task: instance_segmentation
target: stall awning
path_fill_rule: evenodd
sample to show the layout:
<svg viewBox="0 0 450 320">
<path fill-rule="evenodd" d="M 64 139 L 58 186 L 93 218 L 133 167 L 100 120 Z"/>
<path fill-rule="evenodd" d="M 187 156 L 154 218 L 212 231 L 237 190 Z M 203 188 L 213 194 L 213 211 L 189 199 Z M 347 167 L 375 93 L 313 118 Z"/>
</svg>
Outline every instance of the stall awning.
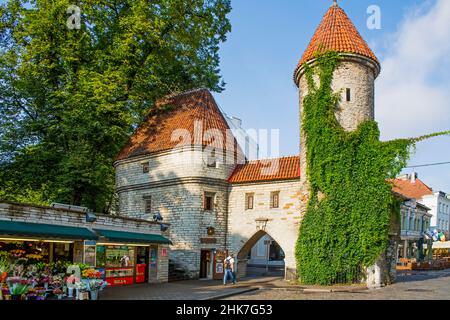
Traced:
<svg viewBox="0 0 450 320">
<path fill-rule="evenodd" d="M 48 239 L 54 238 L 72 240 L 97 240 L 98 236 L 93 232 L 86 228 L 80 227 L 73 227 L 56 225 L 9 221 L 0 221 L 0 235 L 18 237 L 16 236 L 37 237 Z"/>
<path fill-rule="evenodd" d="M 170 240 L 160 235 L 136 233 L 120 231 L 95 229 L 98 234 L 104 237 L 109 241 L 113 242 L 126 243 L 135 243 L 156 244 L 173 244 Z"/>
</svg>

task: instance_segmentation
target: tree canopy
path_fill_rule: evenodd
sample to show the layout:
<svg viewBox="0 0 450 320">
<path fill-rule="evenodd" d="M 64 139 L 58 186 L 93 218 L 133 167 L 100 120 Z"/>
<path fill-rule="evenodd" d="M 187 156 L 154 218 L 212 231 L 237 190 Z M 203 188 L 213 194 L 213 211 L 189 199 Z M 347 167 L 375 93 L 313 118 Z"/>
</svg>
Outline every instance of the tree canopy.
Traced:
<svg viewBox="0 0 450 320">
<path fill-rule="evenodd" d="M 227 16 L 231 9 L 230 0 L 37 0 L 31 1 L 11 0 L 0 7 L 0 199 L 47 204 L 54 201 L 87 206 L 96 211 L 108 211 L 114 194 L 114 170 L 112 165 L 115 157 L 134 129 L 138 125 L 157 99 L 167 94 L 203 86 L 219 93 L 224 87 L 219 68 L 219 44 L 225 41 L 231 26 Z M 79 29 L 73 17 L 76 12 L 71 5 L 79 7 Z"/>
</svg>

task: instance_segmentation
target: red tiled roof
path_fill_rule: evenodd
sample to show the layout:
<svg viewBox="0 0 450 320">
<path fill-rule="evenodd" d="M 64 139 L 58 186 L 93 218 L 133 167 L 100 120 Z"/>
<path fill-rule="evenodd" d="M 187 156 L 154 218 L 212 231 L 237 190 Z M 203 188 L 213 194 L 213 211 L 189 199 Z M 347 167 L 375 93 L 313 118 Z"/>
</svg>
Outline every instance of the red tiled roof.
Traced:
<svg viewBox="0 0 450 320">
<path fill-rule="evenodd" d="M 432 195 L 433 193 L 432 189 L 429 187 L 419 179 L 417 178 L 414 184 L 410 179 L 395 179 L 391 181 L 393 183 L 393 187 L 392 191 L 400 194 L 409 198 L 417 199 L 421 199 L 424 195 Z"/>
<path fill-rule="evenodd" d="M 380 63 L 358 31 L 343 9 L 336 5 L 332 5 L 330 9 L 327 11 L 302 57 L 297 67 L 296 74 L 303 64 L 313 59 L 317 53 L 329 51 L 335 51 L 341 53 L 348 53 L 361 55 L 371 59 L 378 63 Z"/>
<path fill-rule="evenodd" d="M 257 182 L 264 181 L 287 180 L 300 179 L 300 156 L 293 156 L 291 157 L 287 157 L 275 159 L 265 160 L 251 161 L 245 164 L 241 164 L 236 167 L 229 179 L 229 183 L 236 183 Z"/>
<path fill-rule="evenodd" d="M 131 137 L 128 143 L 121 151 L 116 160 L 121 160 L 163 151 L 169 150 L 178 146 L 187 146 L 191 145 L 202 146 L 211 146 L 236 152 L 241 152 L 240 148 L 234 149 L 237 144 L 235 137 L 227 139 L 227 134 L 229 127 L 225 119 L 210 92 L 206 89 L 198 89 L 174 96 L 168 97 L 157 102 L 155 106 L 140 126 Z M 222 141 L 217 140 L 204 134 L 211 129 L 220 132 L 223 137 Z M 180 136 L 183 131 L 186 134 Z"/>
</svg>

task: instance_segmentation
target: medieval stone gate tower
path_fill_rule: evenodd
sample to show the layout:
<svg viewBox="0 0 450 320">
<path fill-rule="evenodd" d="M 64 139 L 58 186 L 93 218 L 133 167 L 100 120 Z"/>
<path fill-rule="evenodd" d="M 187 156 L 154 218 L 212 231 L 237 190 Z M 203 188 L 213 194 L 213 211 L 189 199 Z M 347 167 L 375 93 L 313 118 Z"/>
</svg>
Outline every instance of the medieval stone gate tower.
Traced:
<svg viewBox="0 0 450 320">
<path fill-rule="evenodd" d="M 299 89 L 300 121 L 303 109 L 303 101 L 308 92 L 307 81 L 304 75 L 304 64 L 314 65 L 316 53 L 328 51 L 334 51 L 340 54 L 341 60 L 334 74 L 332 85 L 333 91 L 342 93 L 339 108 L 336 112 L 336 117 L 342 127 L 347 131 L 353 131 L 357 129 L 358 125 L 365 121 L 374 119 L 374 88 L 375 80 L 380 72 L 380 63 L 342 8 L 341 9 L 335 1 L 324 17 L 302 57 L 294 73 L 294 80 Z M 300 137 L 301 153 L 301 172 L 306 173 L 306 154 L 301 150 L 306 150 L 305 144 L 306 138 L 301 131 Z M 306 182 L 306 174 L 302 178 L 302 182 Z"/>
<path fill-rule="evenodd" d="M 265 235 L 270 235 L 284 251 L 286 278 L 296 278 L 295 246 L 301 221 L 308 199 L 305 146 L 306 136 L 300 131 L 300 155 L 263 161 L 239 162 L 244 156 L 233 135 L 229 136 L 229 125 L 211 95 L 205 88 L 169 97 L 158 103 L 121 152 L 116 161 L 116 185 L 119 196 L 120 212 L 125 215 L 151 219 L 155 213 L 161 215 L 170 226 L 167 233 L 173 243 L 169 254 L 171 261 L 180 264 L 191 278 L 213 277 L 220 269 L 216 254 L 223 251 L 234 253 L 238 261 L 238 275 L 244 276 L 247 269 L 247 258 L 251 248 Z M 333 78 L 332 87 L 335 92 L 340 92 L 342 97 L 335 117 L 346 131 L 353 131 L 363 122 L 374 118 L 374 83 L 380 71 L 380 63 L 344 11 L 334 2 L 323 18 L 295 71 L 294 80 L 299 89 L 300 115 L 302 114 L 302 100 L 308 94 L 303 64 L 314 65 L 316 52 L 332 50 L 340 54 L 342 58 Z M 205 155 L 205 146 L 215 146 L 214 154 Z M 176 108 L 158 108 L 168 103 Z M 378 271 L 378 284 L 382 281 Z"/>
</svg>

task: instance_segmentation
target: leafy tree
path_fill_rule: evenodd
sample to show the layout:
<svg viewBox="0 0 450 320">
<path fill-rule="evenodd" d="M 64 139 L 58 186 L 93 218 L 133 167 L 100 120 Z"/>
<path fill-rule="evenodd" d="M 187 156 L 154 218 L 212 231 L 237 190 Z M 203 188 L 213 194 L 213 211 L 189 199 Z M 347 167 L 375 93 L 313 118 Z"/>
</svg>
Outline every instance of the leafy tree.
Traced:
<svg viewBox="0 0 450 320">
<path fill-rule="evenodd" d="M 11 0 L 0 7 L 0 198 L 45 203 L 54 201 L 87 206 L 98 211 L 107 211 L 114 192 L 114 171 L 112 165 L 115 157 L 134 129 L 157 99 L 167 94 L 198 87 L 205 87 L 218 92 L 223 90 L 224 84 L 220 77 L 218 48 L 231 28 L 227 15 L 231 11 L 230 0 L 37 0 L 29 1 Z M 80 28 L 76 28 L 73 12 L 68 12 L 69 6 L 76 4 L 80 9 Z"/>
</svg>

